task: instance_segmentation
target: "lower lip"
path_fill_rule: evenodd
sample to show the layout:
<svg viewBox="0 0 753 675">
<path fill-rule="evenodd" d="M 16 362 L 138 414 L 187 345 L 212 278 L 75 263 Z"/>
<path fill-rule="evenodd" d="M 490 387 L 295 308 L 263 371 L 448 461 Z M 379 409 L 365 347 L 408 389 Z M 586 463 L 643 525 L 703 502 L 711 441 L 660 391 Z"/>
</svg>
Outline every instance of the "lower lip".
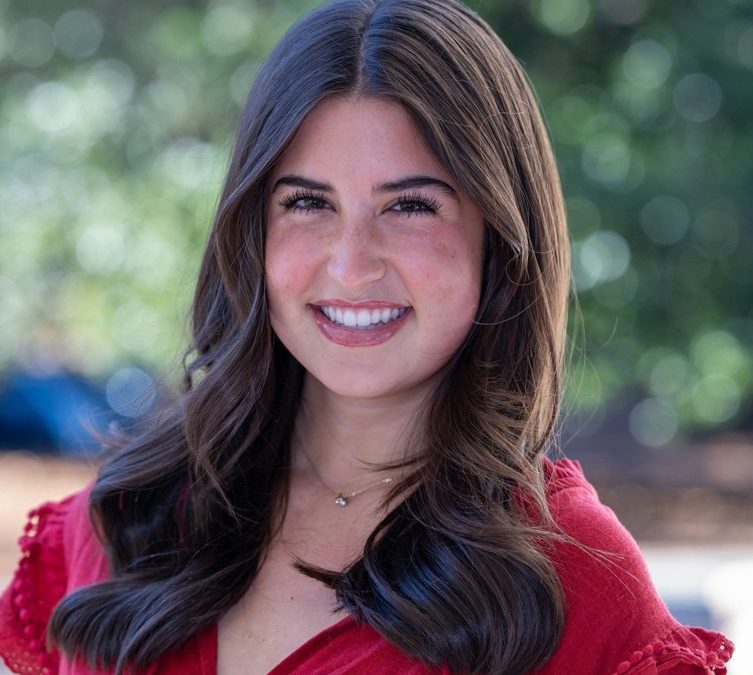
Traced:
<svg viewBox="0 0 753 675">
<path fill-rule="evenodd" d="M 314 320 L 319 329 L 327 339 L 339 345 L 353 347 L 378 345 L 385 342 L 395 335 L 405 323 L 411 312 L 410 308 L 406 310 L 402 316 L 385 324 L 372 328 L 354 328 L 339 326 L 327 318 L 318 307 L 310 307 L 314 315 Z"/>
</svg>

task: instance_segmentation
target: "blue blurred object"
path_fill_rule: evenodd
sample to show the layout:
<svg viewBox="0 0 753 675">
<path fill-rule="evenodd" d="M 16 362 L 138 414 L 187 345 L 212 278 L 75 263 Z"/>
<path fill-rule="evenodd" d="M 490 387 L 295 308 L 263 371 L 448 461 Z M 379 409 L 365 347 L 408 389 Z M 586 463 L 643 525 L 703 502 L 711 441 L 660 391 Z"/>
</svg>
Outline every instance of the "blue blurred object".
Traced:
<svg viewBox="0 0 753 675">
<path fill-rule="evenodd" d="M 720 628 L 714 623 L 714 618 L 708 606 L 701 601 L 687 600 L 683 602 L 677 599 L 666 600 L 667 606 L 670 612 L 679 622 L 687 625 L 698 626 L 713 629 Z"/>
<path fill-rule="evenodd" d="M 0 389 L 0 449 L 29 450 L 85 458 L 95 455 L 100 445 L 89 430 L 92 426 L 100 430 L 106 427 L 104 420 L 111 420 L 114 416 L 107 403 L 104 391 L 80 376 L 63 371 L 46 375 L 36 375 L 19 370 L 9 372 Z"/>
</svg>

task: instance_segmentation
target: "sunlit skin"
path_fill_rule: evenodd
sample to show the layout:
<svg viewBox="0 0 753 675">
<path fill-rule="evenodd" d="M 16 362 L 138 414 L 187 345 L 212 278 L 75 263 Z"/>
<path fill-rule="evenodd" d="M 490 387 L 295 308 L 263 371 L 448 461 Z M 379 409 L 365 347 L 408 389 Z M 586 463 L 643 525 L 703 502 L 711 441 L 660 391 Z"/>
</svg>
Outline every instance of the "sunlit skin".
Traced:
<svg viewBox="0 0 753 675">
<path fill-rule="evenodd" d="M 296 423 L 295 444 L 306 443 L 306 451 L 332 485 L 351 485 L 366 475 L 355 459 L 378 461 L 394 457 L 400 435 L 442 367 L 459 348 L 470 329 L 477 310 L 481 285 L 484 230 L 482 214 L 421 140 L 414 124 L 400 104 L 369 98 L 331 98 L 319 104 L 307 117 L 273 173 L 268 208 L 266 251 L 266 279 L 271 320 L 276 335 L 307 371 L 303 410 Z M 323 305 L 333 310 L 401 311 L 400 319 L 361 329 L 338 325 L 321 311 Z"/>
</svg>

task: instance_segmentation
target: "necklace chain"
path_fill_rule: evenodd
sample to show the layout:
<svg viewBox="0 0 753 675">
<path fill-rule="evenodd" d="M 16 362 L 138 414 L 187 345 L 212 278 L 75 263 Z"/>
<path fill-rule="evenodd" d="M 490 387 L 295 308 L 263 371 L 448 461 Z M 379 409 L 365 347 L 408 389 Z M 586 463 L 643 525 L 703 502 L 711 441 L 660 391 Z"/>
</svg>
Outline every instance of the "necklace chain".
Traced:
<svg viewBox="0 0 753 675">
<path fill-rule="evenodd" d="M 375 487 L 393 482 L 393 477 L 387 477 L 352 492 L 342 492 L 333 490 L 321 477 L 315 465 L 303 447 L 300 448 L 308 461 L 316 478 L 328 491 L 334 495 L 334 504 L 342 508 L 346 507 L 353 498 Z"/>
<path fill-rule="evenodd" d="M 392 477 L 386 477 L 359 490 L 357 490 L 347 494 L 337 493 L 334 502 L 337 506 L 343 507 L 347 506 L 350 499 L 372 488 L 385 484 L 391 483 L 393 479 Z M 334 493 L 330 488 L 327 489 Z"/>
</svg>

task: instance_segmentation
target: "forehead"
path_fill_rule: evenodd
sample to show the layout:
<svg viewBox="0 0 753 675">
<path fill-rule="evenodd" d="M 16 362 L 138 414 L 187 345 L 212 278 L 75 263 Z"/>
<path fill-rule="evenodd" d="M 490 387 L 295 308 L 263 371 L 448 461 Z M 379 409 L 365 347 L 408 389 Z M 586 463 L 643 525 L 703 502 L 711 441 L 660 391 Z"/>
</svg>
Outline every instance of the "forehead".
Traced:
<svg viewBox="0 0 753 675">
<path fill-rule="evenodd" d="M 394 179 L 396 174 L 419 173 L 431 173 L 451 183 L 451 177 L 423 140 L 417 126 L 403 106 L 395 102 L 381 99 L 361 97 L 332 97 L 320 102 L 307 116 L 283 154 L 276 168 L 275 175 L 294 171 L 323 178 L 325 174 L 330 178 L 367 178 L 374 181 Z"/>
</svg>

